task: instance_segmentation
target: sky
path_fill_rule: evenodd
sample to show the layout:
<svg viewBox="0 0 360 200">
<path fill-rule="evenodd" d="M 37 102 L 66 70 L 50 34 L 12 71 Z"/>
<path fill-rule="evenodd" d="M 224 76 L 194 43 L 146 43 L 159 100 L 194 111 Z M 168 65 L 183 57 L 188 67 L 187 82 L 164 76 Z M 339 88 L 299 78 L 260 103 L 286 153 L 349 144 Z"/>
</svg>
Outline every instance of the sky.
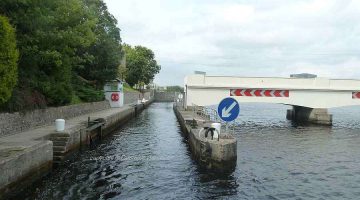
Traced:
<svg viewBox="0 0 360 200">
<path fill-rule="evenodd" d="M 122 41 L 127 44 L 146 46 L 154 51 L 157 61 L 162 67 L 161 71 L 155 78 L 154 82 L 160 85 L 183 85 L 184 77 L 198 71 L 203 71 L 210 75 L 216 75 L 270 77 L 286 77 L 294 73 L 314 73 L 320 77 L 339 78 L 355 78 L 360 79 L 360 0 L 354 0 L 221 0 L 105 0 L 109 10 L 118 21 L 118 25 L 121 30 Z"/>
</svg>

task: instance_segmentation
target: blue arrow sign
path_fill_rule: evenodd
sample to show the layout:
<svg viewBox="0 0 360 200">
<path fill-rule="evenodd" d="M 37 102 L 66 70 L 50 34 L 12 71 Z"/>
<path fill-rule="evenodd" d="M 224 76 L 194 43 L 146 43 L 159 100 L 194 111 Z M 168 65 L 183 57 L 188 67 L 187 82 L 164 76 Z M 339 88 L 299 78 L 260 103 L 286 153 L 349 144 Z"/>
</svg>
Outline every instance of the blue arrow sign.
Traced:
<svg viewBox="0 0 360 200">
<path fill-rule="evenodd" d="M 240 107 L 238 103 L 235 99 L 229 97 L 224 99 L 220 102 L 220 103 L 218 107 L 218 114 L 220 118 L 224 121 L 229 122 L 235 120 L 238 116 L 240 112 Z"/>
</svg>

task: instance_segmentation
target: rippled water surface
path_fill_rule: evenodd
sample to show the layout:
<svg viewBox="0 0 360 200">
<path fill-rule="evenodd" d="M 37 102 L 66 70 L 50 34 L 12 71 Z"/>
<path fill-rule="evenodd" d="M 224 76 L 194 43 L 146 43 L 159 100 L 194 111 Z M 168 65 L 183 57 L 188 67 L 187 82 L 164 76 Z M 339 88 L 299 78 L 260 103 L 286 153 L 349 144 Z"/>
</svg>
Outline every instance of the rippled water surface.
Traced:
<svg viewBox="0 0 360 200">
<path fill-rule="evenodd" d="M 198 167 L 191 157 L 187 143 L 181 135 L 179 127 L 172 109 L 172 104 L 154 103 L 140 115 L 100 143 L 96 148 L 78 153 L 62 168 L 55 170 L 53 174 L 35 188 L 31 188 L 22 196 L 39 199 L 108 199 L 207 199 L 211 198 L 230 199 L 360 199 L 360 108 L 356 106 L 329 110 L 334 116 L 334 127 L 318 126 L 301 126 L 290 122 L 285 119 L 287 106 L 263 104 L 245 104 L 241 106 L 241 113 L 235 135 L 238 140 L 238 155 L 237 166 L 234 172 L 230 174 L 222 174 L 206 172 Z"/>
</svg>

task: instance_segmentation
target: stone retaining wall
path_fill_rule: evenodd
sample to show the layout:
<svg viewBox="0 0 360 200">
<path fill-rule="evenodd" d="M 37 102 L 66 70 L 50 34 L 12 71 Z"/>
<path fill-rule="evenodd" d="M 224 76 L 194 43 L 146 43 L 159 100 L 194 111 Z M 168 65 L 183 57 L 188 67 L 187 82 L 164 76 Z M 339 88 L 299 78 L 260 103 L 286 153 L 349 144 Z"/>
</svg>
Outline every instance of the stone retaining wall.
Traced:
<svg viewBox="0 0 360 200">
<path fill-rule="evenodd" d="M 174 100 L 176 96 L 179 93 L 175 92 L 162 92 L 156 91 L 155 94 L 155 100 L 158 102 L 174 102 Z"/>
<path fill-rule="evenodd" d="M 225 133 L 221 132 L 220 136 L 220 140 L 214 140 L 203 138 L 199 136 L 200 129 L 210 122 L 205 120 L 199 116 L 194 117 L 192 112 L 183 110 L 178 107 L 174 106 L 173 108 L 176 116 L 180 125 L 182 131 L 187 139 L 192 153 L 196 161 L 203 167 L 213 170 L 224 172 L 233 172 L 236 166 L 237 154 L 237 142 L 236 138 Z M 194 120 L 198 127 L 194 127 L 190 126 L 189 122 L 194 123 Z"/>
<path fill-rule="evenodd" d="M 3 146 L 0 150 L 0 199 L 8 199 L 22 192 L 23 189 L 28 187 L 48 174 L 52 169 L 53 163 L 59 165 L 63 164 L 63 161 L 67 159 L 69 155 L 79 149 L 82 146 L 87 147 L 92 143 L 87 143 L 88 139 L 101 140 L 106 134 L 110 134 L 117 128 L 138 114 L 154 101 L 151 99 L 143 104 L 131 105 L 126 105 L 121 108 L 115 108 L 84 115 L 69 119 L 65 130 L 61 132 L 57 132 L 50 128 L 44 127 L 34 130 L 28 134 L 35 134 L 31 137 L 19 137 L 15 136 L 3 137 L 8 138 L 5 143 L 9 143 L 9 147 Z M 105 120 L 105 124 L 103 127 L 103 131 L 97 132 L 87 131 L 86 121 L 89 114 L 92 119 L 101 118 Z M 25 138 L 25 140 L 16 140 L 19 138 Z M 4 143 L 3 139 L 0 143 Z"/>
<path fill-rule="evenodd" d="M 143 97 L 144 98 L 148 100 L 149 100 L 152 95 L 151 92 L 145 92 L 143 96 L 141 93 L 137 92 L 126 92 L 124 96 L 124 104 L 129 104 L 136 103 L 140 98 L 140 101 Z"/>
<path fill-rule="evenodd" d="M 0 113 L 0 137 L 24 131 L 41 126 L 53 124 L 54 120 L 60 118 L 69 119 L 81 115 L 107 109 L 110 108 L 108 101 L 102 101 L 100 102 L 86 103 L 67 106 L 57 107 L 52 107 L 44 109 L 40 109 L 31 111 L 28 111 L 24 113 L 20 112 L 10 113 Z M 135 103 L 139 99 L 139 95 L 142 96 L 139 92 L 126 92 L 124 99 L 124 103 L 127 104 Z M 150 91 L 144 94 L 145 99 L 150 99 Z"/>
<path fill-rule="evenodd" d="M 23 113 L 19 112 L 11 113 L 0 113 L 0 137 L 3 136 L 16 133 L 27 130 L 37 127 L 45 125 L 49 125 L 54 122 L 55 119 L 62 118 L 66 119 L 75 117 L 81 115 L 102 110 L 110 108 L 109 101 L 102 101 L 100 102 L 86 103 L 67 106 L 46 108 L 47 109 L 41 109 L 30 111 Z"/>
</svg>

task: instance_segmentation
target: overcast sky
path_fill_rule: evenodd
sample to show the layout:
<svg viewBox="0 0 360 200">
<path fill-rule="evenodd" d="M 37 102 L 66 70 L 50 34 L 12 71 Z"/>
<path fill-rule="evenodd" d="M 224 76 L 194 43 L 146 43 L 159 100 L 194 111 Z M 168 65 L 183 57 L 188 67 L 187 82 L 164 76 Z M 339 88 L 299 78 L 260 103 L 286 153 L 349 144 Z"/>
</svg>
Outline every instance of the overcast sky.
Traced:
<svg viewBox="0 0 360 200">
<path fill-rule="evenodd" d="M 182 85 L 184 77 L 196 70 L 205 71 L 211 75 L 262 76 L 280 76 L 287 77 L 292 73 L 315 73 L 322 77 L 343 78 L 360 78 L 360 0 L 354 0 L 290 0 L 195 0 L 105 0 L 111 13 L 117 18 L 123 42 L 133 45 L 142 45 L 150 48 L 155 52 L 156 58 L 162 67 L 161 73 L 156 76 L 155 83 L 162 85 Z"/>
</svg>

